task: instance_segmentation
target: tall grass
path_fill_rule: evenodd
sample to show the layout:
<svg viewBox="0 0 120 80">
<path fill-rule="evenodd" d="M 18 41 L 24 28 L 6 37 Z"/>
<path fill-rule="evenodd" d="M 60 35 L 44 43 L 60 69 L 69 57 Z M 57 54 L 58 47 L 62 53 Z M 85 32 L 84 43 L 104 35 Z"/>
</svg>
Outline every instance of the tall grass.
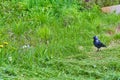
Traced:
<svg viewBox="0 0 120 80">
<path fill-rule="evenodd" d="M 97 35 L 108 47 L 112 40 L 119 39 L 119 34 L 115 34 L 115 29 L 119 22 L 120 16 L 113 13 L 111 14 L 105 14 L 101 12 L 99 6 L 95 5 L 93 8 L 87 9 L 81 8 L 84 10 L 81 10 L 77 0 L 48 0 L 50 1 L 44 0 L 12 0 L 10 1 L 4 1 L 0 2 L 0 12 L 1 10 L 0 17 L 0 44 L 3 45 L 3 48 L 0 48 L 0 61 L 1 65 L 0 70 L 1 70 L 0 75 L 4 76 L 0 78 L 1 79 L 37 79 L 41 78 L 42 79 L 57 79 L 57 77 L 60 79 L 88 79 L 87 77 L 93 80 L 96 79 L 107 79 L 111 78 L 110 73 L 108 76 L 104 75 L 106 72 L 102 70 L 104 68 L 100 66 L 103 65 L 108 68 L 106 73 L 112 72 L 114 64 L 116 71 L 119 67 L 118 63 L 113 60 L 113 64 L 110 64 L 109 61 L 106 63 L 101 63 L 101 59 L 98 64 L 94 59 L 97 57 L 103 58 L 106 62 L 110 57 L 109 53 L 112 55 L 119 52 L 118 48 L 109 49 L 109 48 L 104 51 L 100 52 L 100 54 L 94 55 L 95 54 L 92 41 L 93 35 Z M 112 78 L 115 79 L 119 79 L 119 74 L 115 73 Z M 118 57 L 120 57 L 118 53 L 114 58 L 119 61 Z M 4 46 L 3 41 L 7 41 L 9 44 Z M 110 35 L 107 33 L 112 30 L 114 34 Z M 111 50 L 116 50 L 114 51 L 111 53 Z"/>
</svg>

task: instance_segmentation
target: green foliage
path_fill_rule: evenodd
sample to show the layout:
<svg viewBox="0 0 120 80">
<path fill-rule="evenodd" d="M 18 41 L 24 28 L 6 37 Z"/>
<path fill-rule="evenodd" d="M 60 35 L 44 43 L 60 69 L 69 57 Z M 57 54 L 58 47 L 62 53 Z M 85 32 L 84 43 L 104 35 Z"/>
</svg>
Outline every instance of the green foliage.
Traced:
<svg viewBox="0 0 120 80">
<path fill-rule="evenodd" d="M 90 7 L 95 4 L 101 6 L 110 6 L 119 4 L 120 2 L 119 0 L 113 0 L 115 1 L 109 0 L 88 0 L 88 2 L 84 2 L 84 5 L 82 6 L 87 6 L 87 8 Z M 81 3 L 83 3 L 83 0 L 77 0 Z"/>
<path fill-rule="evenodd" d="M 45 26 L 46 27 L 39 28 L 37 29 L 37 33 L 38 37 L 39 37 L 44 40 L 46 41 L 50 39 L 51 35 L 51 33 L 50 29 Z"/>
<path fill-rule="evenodd" d="M 120 33 L 119 33 L 115 35 L 114 36 L 115 39 L 120 39 Z"/>
<path fill-rule="evenodd" d="M 89 7 L 88 5 L 86 10 L 86 4 L 79 0 L 7 0 L 5 1 L 1 1 L 0 4 L 0 47 L 1 45 L 0 52 L 0 79 L 11 80 L 30 80 L 28 79 L 34 80 L 38 80 L 40 79 L 45 80 L 49 79 L 54 80 L 95 80 L 97 79 L 102 80 L 102 79 L 106 80 L 111 79 L 116 80 L 114 79 L 119 79 L 120 69 L 119 60 L 120 56 L 119 51 L 120 53 L 118 42 L 112 44 L 112 42 L 120 39 L 120 35 L 115 33 L 116 27 L 119 24 L 120 16 L 113 13 L 107 14 L 101 12 L 99 6 L 94 4 Z M 93 38 L 96 34 L 99 37 L 101 41 L 107 45 L 107 49 L 103 49 L 99 52 L 96 52 L 96 49 L 93 48 Z M 4 41 L 6 41 L 10 44 L 7 45 L 3 44 Z"/>
</svg>

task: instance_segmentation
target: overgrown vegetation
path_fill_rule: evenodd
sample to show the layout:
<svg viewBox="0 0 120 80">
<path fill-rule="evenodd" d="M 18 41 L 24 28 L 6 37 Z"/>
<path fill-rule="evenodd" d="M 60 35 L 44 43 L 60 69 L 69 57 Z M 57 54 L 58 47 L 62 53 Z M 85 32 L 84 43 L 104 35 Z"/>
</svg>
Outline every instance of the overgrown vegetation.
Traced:
<svg viewBox="0 0 120 80">
<path fill-rule="evenodd" d="M 91 4 L 96 4 L 100 6 L 107 6 L 116 5 L 120 4 L 120 1 L 118 0 L 113 0 L 115 1 L 111 0 L 78 0 L 82 2 L 83 2 L 83 1 L 88 3 Z"/>
<path fill-rule="evenodd" d="M 97 80 L 95 79 L 104 80 L 120 80 L 120 66 L 119 62 L 120 60 L 119 39 L 120 37 L 119 30 L 116 30 L 119 25 L 120 16 L 113 13 L 109 14 L 104 14 L 106 13 L 101 12 L 99 5 L 94 5 L 89 8 L 85 8 L 83 3 L 78 0 L 6 0 L 0 2 L 0 79 L 3 80 Z M 97 35 L 101 40 L 103 42 L 108 46 L 99 52 L 97 52 L 93 45 L 93 35 Z"/>
</svg>

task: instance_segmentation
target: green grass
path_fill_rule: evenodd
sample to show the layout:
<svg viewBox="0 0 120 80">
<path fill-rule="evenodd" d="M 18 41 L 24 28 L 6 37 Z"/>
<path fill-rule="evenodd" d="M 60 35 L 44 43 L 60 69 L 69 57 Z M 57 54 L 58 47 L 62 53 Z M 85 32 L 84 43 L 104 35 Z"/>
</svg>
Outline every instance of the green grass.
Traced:
<svg viewBox="0 0 120 80">
<path fill-rule="evenodd" d="M 120 67 L 119 60 L 120 62 L 119 37 L 120 33 L 116 33 L 116 29 L 119 24 L 120 16 L 113 13 L 107 14 L 101 12 L 99 6 L 95 5 L 89 10 L 84 8 L 81 10 L 81 5 L 77 3 L 77 0 L 66 1 L 58 0 L 48 0 L 50 1 L 42 0 L 15 0 L 7 1 L 8 0 L 0 2 L 0 46 L 3 45 L 3 48 L 0 48 L 0 79 L 3 80 L 120 80 Z M 94 48 L 93 43 L 93 38 L 96 34 L 99 37 L 101 41 L 107 45 L 107 48 L 103 49 L 99 52 L 96 52 L 96 48 Z M 8 42 L 8 45 L 3 44 L 3 42 Z"/>
</svg>

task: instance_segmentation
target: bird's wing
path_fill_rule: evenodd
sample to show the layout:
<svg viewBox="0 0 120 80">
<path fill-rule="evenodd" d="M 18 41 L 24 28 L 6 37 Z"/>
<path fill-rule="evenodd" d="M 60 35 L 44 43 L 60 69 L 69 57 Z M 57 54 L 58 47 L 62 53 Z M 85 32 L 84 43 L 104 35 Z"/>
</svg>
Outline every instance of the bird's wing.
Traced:
<svg viewBox="0 0 120 80">
<path fill-rule="evenodd" d="M 106 45 L 104 45 L 101 41 L 100 43 L 100 40 L 98 45 L 102 47 L 106 47 Z"/>
</svg>

